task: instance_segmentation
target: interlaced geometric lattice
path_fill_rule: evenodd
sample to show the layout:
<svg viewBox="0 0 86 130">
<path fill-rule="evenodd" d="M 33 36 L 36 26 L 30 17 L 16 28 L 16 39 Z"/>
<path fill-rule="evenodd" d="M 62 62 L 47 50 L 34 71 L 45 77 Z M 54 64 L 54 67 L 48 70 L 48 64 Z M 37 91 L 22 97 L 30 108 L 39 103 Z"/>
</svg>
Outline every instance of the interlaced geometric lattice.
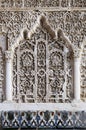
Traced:
<svg viewBox="0 0 86 130">
<path fill-rule="evenodd" d="M 57 111 L 5 111 L 1 112 L 2 121 L 1 124 L 2 128 L 16 128 L 16 129 L 20 128 L 25 129 L 23 128 L 34 129 L 66 129 L 64 130 L 69 129 L 86 129 L 86 111 L 59 111 L 55 110 Z"/>
<path fill-rule="evenodd" d="M 13 100 L 15 100 L 17 102 L 39 102 L 37 103 L 44 102 L 70 102 L 72 98 L 72 70 L 71 61 L 69 53 L 69 50 L 66 48 L 64 43 L 63 42 L 63 41 L 56 40 L 52 40 L 49 35 L 45 31 L 38 29 L 37 28 L 37 32 L 34 35 L 31 40 L 27 40 L 21 41 L 19 45 L 15 50 L 13 62 Z"/>
<path fill-rule="evenodd" d="M 0 49 L 0 102 L 2 102 L 3 101 L 5 96 L 4 95 L 4 81 L 5 83 L 4 78 L 4 67 L 3 54 L 1 47 Z"/>
<path fill-rule="evenodd" d="M 84 45 L 84 47 L 81 60 L 81 69 L 80 67 L 81 73 L 81 97 L 82 101 L 86 102 L 86 57 L 85 59 L 86 55 L 86 47 Z"/>
</svg>

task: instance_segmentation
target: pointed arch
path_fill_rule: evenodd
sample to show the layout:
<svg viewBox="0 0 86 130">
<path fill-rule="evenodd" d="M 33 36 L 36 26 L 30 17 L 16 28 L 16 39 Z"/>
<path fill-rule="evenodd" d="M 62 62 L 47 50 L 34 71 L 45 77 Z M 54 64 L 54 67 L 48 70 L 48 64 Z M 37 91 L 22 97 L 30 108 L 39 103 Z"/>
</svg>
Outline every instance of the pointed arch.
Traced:
<svg viewBox="0 0 86 130">
<path fill-rule="evenodd" d="M 59 28 L 57 31 L 57 38 L 64 41 L 65 46 L 68 48 L 71 53 L 73 53 L 73 47 L 70 41 L 66 35 L 64 34 L 63 30 Z"/>
<path fill-rule="evenodd" d="M 49 24 L 48 20 L 46 19 L 45 15 L 41 14 L 43 15 L 39 16 L 36 22 L 33 27 L 29 30 L 26 28 L 24 28 L 20 30 L 20 34 L 18 38 L 16 40 L 14 44 L 14 46 L 13 44 L 11 48 L 12 52 L 13 53 L 14 53 L 14 49 L 19 45 L 20 41 L 24 41 L 26 39 L 31 39 L 32 35 L 36 32 L 37 28 L 42 28 L 47 32 L 48 32 L 52 39 L 56 38 L 56 33 L 55 32 Z"/>
<path fill-rule="evenodd" d="M 33 27 L 32 29 L 31 27 L 31 29 L 28 36 L 29 36 L 29 40 L 34 33 L 35 33 L 37 28 L 40 27 L 46 30 L 46 32 L 48 32 L 52 39 L 53 37 L 53 40 L 56 36 L 55 31 L 53 30 L 45 16 L 45 15 L 42 14 L 39 18 L 38 16 L 38 19 L 36 23 Z"/>
<path fill-rule="evenodd" d="M 68 22 L 66 23 L 70 22 L 72 17 L 71 18 L 71 13 L 67 12 L 64 14 L 64 21 L 65 23 Z"/>
<path fill-rule="evenodd" d="M 21 29 L 21 31 L 19 32 L 21 32 L 19 36 L 15 42 L 13 46 L 12 44 L 12 48 L 11 48 L 13 53 L 14 53 L 14 49 L 19 45 L 20 41 L 23 41 L 25 39 L 31 39 L 32 35 L 36 32 L 37 28 L 43 28 L 43 29 L 47 31 L 45 32 L 48 32 L 52 39 L 58 39 L 56 38 L 61 39 L 63 40 L 66 47 L 69 48 L 70 52 L 73 52 L 73 48 L 70 41 L 67 36 L 66 36 L 61 28 L 60 27 L 57 31 L 57 35 L 56 37 L 56 33 L 49 24 L 47 19 L 46 19 L 45 15 L 42 15 L 38 17 L 37 21 L 33 27 L 33 28 L 30 29 L 30 31 L 26 28 Z"/>
</svg>

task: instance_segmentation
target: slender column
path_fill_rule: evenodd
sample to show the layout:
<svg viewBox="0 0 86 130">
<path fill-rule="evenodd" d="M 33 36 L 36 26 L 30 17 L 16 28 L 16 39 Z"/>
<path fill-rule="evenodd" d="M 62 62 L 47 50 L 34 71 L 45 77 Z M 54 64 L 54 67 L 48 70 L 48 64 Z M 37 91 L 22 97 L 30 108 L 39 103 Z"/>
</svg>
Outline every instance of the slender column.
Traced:
<svg viewBox="0 0 86 130">
<path fill-rule="evenodd" d="M 6 67 L 6 101 L 12 101 L 12 62 L 11 59 L 12 61 L 11 56 L 11 52 L 9 51 L 5 51 Z"/>
<path fill-rule="evenodd" d="M 24 7 L 24 0 L 22 0 L 22 7 Z"/>
<path fill-rule="evenodd" d="M 74 57 L 74 101 L 77 101 L 75 102 L 80 101 L 80 59 L 81 61 L 80 51 L 78 52 L 79 51 L 75 52 Z"/>
</svg>

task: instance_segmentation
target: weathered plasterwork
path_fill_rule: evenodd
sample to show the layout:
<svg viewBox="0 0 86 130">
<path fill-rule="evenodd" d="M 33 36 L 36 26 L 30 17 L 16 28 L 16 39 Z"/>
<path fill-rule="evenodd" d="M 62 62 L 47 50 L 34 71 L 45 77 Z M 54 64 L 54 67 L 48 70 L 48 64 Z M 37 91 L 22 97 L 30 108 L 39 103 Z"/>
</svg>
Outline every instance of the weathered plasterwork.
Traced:
<svg viewBox="0 0 86 130">
<path fill-rule="evenodd" d="M 59 0 L 50 2 L 50 1 L 45 2 L 44 0 L 37 1 L 33 0 L 32 1 L 26 0 L 28 1 L 20 0 L 22 1 L 16 0 L 13 1 L 9 0 L 1 0 L 0 3 L 0 32 L 6 34 L 6 41 L 8 45 L 7 49 L 13 51 L 17 42 L 18 37 L 22 34 L 22 32 L 25 28 L 29 32 L 33 31 L 32 32 L 33 34 L 34 29 L 33 29 L 37 23 L 38 18 L 43 14 L 44 14 L 49 24 L 53 31 L 57 32 L 58 28 L 61 28 L 63 31 L 65 35 L 69 40 L 72 45 L 75 55 L 76 56 L 77 54 L 77 57 L 80 56 L 80 53 L 83 46 L 83 42 L 85 38 L 86 34 L 86 13 L 85 9 L 86 5 L 86 1 L 84 0 Z M 84 75 L 84 79 L 86 79 L 85 75 L 84 67 L 81 67 L 81 75 Z M 84 84 L 85 84 L 82 90 L 83 91 L 84 91 L 86 86 L 85 82 L 81 77 L 81 84 Z M 83 50 L 83 57 L 85 57 L 85 54 Z M 85 94 L 82 94 L 80 95 L 84 95 L 84 102 L 85 100 Z M 3 67 L 2 63 L 1 65 L 1 69 Z M 4 80 L 4 76 L 3 78 L 0 80 Z M 83 58 L 82 62 L 85 59 Z M 56 32 L 55 34 L 57 34 Z M 3 62 L 2 60 L 1 62 Z M 80 85 L 82 86 L 84 85 Z M 1 70 L 2 72 L 2 69 Z"/>
<path fill-rule="evenodd" d="M 61 11 L 59 12 L 45 12 L 45 16 L 46 16 L 51 27 L 55 30 L 59 28 L 63 28 L 62 29 L 64 32 L 66 36 L 68 36 L 73 46 L 74 45 L 75 45 L 74 49 L 78 44 L 78 47 L 80 47 L 85 36 L 86 27 L 85 29 L 86 23 L 86 13 L 85 11 L 81 12 L 77 11 L 70 12 L 72 11 Z M 28 28 L 26 29 L 31 30 L 35 24 L 37 20 L 37 18 L 43 13 L 39 12 L 32 11 L 30 12 L 26 11 L 26 12 L 21 11 L 19 12 L 14 12 L 7 11 L 3 12 L 0 12 L 0 26 L 1 26 L 0 28 L 1 32 L 7 33 L 8 35 L 7 34 L 8 40 L 8 46 L 11 47 L 11 44 L 15 44 L 16 40 L 20 33 L 23 28 Z"/>
<path fill-rule="evenodd" d="M 14 51 L 13 64 L 13 99 L 17 102 L 54 102 L 52 103 L 59 102 L 71 102 L 73 92 L 72 79 L 72 69 L 71 62 L 72 62 L 70 57 L 71 53 L 73 54 L 72 46 L 71 45 L 68 40 L 64 35 L 61 29 L 60 28 L 57 32 L 57 38 L 55 33 L 50 26 L 46 21 L 46 18 L 42 15 L 39 22 L 40 22 L 38 29 L 36 25 L 35 30 L 33 28 L 30 33 L 26 30 L 24 30 L 22 39 L 18 38 L 20 39 L 19 43 L 14 44 L 13 48 L 14 47 L 16 47 Z M 29 37 L 32 32 L 34 36 Z M 65 72 L 68 70 L 68 73 Z"/>
<path fill-rule="evenodd" d="M 86 84 L 86 39 L 86 0 L 25 0 L 0 0 L 0 102 L 4 103 L 0 103 L 0 129 L 7 128 L 17 128 L 17 129 L 33 127 L 37 129 L 40 128 L 65 128 L 63 127 L 72 128 L 86 128 L 86 102 Z M 80 96 L 80 93 L 78 88 L 81 88 L 81 99 L 84 102 L 77 101 L 73 102 L 73 98 Z M 72 82 L 74 79 L 73 75 L 80 82 Z M 81 75 L 81 79 L 79 79 L 78 73 Z M 77 73 L 73 74 L 74 70 L 79 70 L 75 72 Z M 76 93 L 75 91 L 74 84 L 75 83 L 76 89 Z M 81 62 L 80 69 L 78 64 Z M 52 92 L 54 91 L 54 96 L 52 96 Z M 56 88 L 56 85 L 61 86 Z M 79 97 L 75 99 L 80 99 Z M 3 102 L 4 100 L 8 101 Z M 7 74 L 8 76 L 4 75 Z"/>
<path fill-rule="evenodd" d="M 0 3 L 0 7 L 5 8 L 9 7 L 10 8 L 17 7 L 15 8 L 24 7 L 86 7 L 86 1 L 84 0 L 52 0 L 54 1 L 49 0 L 45 1 L 46 0 L 1 0 Z"/>
<path fill-rule="evenodd" d="M 0 47 L 0 102 L 2 102 L 5 96 L 3 95 L 5 94 L 4 91 L 4 84 L 5 86 L 4 81 L 5 81 L 4 78 L 4 59 L 2 49 Z"/>
<path fill-rule="evenodd" d="M 84 39 L 83 43 L 84 45 L 82 54 L 81 65 L 81 70 L 80 68 L 81 74 L 81 98 L 85 103 L 86 101 L 86 57 L 85 59 L 86 55 L 86 39 Z"/>
</svg>

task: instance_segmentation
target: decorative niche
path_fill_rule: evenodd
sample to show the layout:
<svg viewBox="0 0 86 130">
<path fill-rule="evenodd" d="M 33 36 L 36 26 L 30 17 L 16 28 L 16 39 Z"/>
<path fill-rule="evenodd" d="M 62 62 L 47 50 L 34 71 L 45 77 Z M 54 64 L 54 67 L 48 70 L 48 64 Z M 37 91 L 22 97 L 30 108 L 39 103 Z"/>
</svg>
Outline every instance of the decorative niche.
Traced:
<svg viewBox="0 0 86 130">
<path fill-rule="evenodd" d="M 29 39 L 28 36 L 28 31 L 24 32 L 23 34 L 23 38 L 19 43 L 17 47 L 16 46 L 14 50 L 13 63 L 13 99 L 15 102 L 30 103 L 57 103 L 70 102 L 73 98 L 73 92 L 72 65 L 72 61 L 70 55 L 70 50 L 67 46 L 67 42 L 66 44 L 61 30 L 58 31 L 58 38 L 56 38 L 56 34 L 55 33 L 50 26 L 46 21 L 45 17 L 40 18 L 40 26 L 36 28 L 36 29 Z"/>
</svg>

